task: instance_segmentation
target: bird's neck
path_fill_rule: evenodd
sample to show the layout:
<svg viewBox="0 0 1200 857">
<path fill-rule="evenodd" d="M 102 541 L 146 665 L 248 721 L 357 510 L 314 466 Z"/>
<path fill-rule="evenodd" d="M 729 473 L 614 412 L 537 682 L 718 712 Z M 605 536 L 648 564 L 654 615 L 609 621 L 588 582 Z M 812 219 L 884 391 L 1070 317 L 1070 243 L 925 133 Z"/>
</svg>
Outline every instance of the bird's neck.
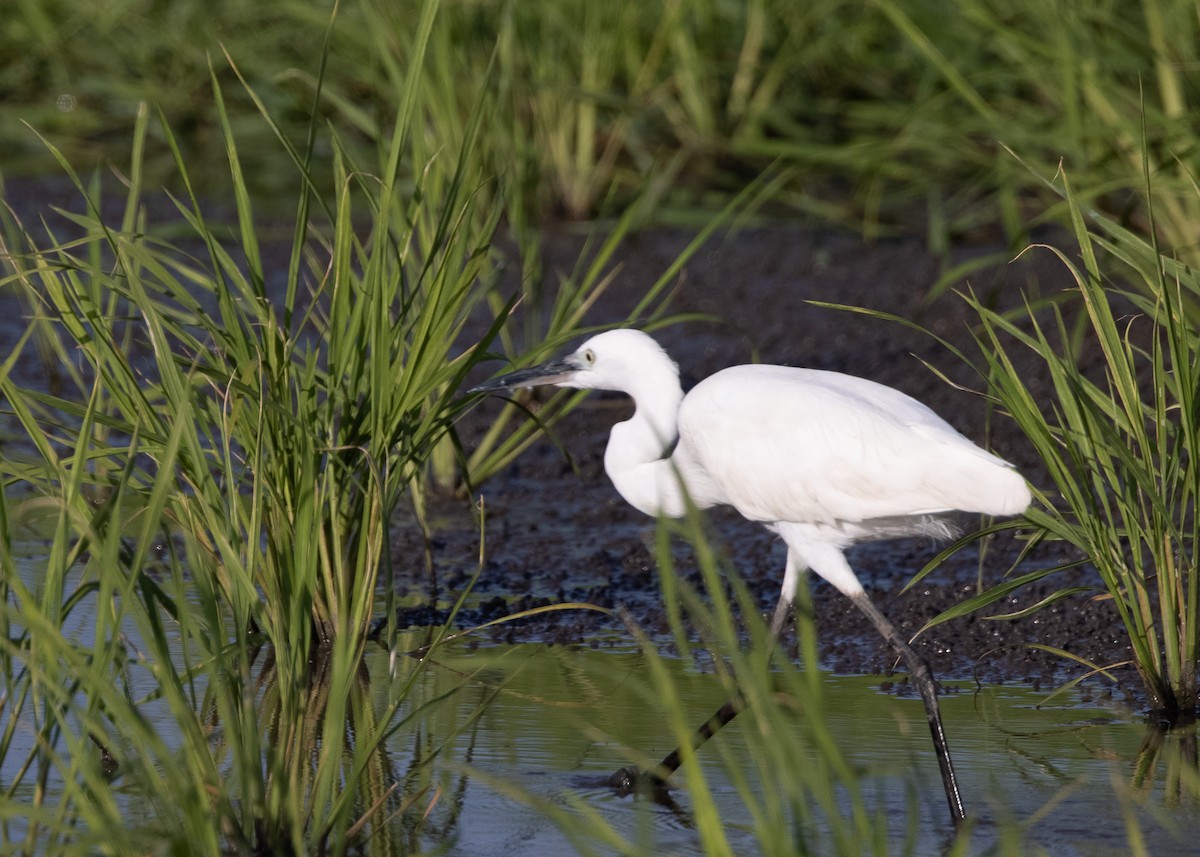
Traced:
<svg viewBox="0 0 1200 857">
<path fill-rule="evenodd" d="M 632 418 L 613 427 L 605 455 L 605 470 L 623 499 L 647 515 L 683 516 L 686 508 L 683 489 L 669 457 L 678 437 L 678 410 L 684 394 L 675 379 L 671 385 L 654 385 L 653 392 L 631 391 L 636 408 Z"/>
</svg>

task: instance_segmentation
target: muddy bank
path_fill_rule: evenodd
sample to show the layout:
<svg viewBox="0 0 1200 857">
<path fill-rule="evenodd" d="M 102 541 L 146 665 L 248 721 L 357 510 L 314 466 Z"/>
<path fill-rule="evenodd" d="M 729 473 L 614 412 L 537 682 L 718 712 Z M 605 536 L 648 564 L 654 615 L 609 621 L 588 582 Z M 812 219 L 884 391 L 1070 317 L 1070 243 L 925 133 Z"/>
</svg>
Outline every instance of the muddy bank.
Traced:
<svg viewBox="0 0 1200 857">
<path fill-rule="evenodd" d="M 1009 307 L 1071 287 L 1067 272 L 1048 250 L 1016 254 L 999 245 L 972 244 L 939 260 L 913 238 L 865 243 L 853 235 L 780 224 L 716 237 L 686 266 L 675 287 L 672 312 L 711 319 L 671 325 L 655 334 L 680 365 L 685 387 L 730 364 L 761 361 L 848 372 L 889 384 L 930 405 L 963 433 L 1015 463 L 1037 486 L 1047 484 L 1030 449 L 1004 416 L 989 415 L 981 400 L 938 377 L 925 362 L 965 389 L 979 388 L 980 380 L 950 349 L 906 326 L 808 304 L 822 301 L 883 310 L 920 325 L 971 355 L 970 311 L 952 288 L 927 301 L 930 286 L 946 271 L 978 259 L 982 263 L 955 288 L 972 290 L 992 306 Z M 461 624 L 474 624 L 529 606 L 575 600 L 624 609 L 651 634 L 664 634 L 665 618 L 653 557 L 654 523 L 623 503 L 603 473 L 602 460 L 608 429 L 631 410 L 620 396 L 594 393 L 556 429 L 558 445 L 545 439 L 480 490 L 486 504 L 486 563 Z M 1056 646 L 1103 665 L 1126 661 L 1130 653 L 1111 602 L 1078 595 L 1020 621 L 988 621 L 977 616 L 952 621 L 920 637 L 916 644 L 941 677 L 1051 685 L 1079 672 L 1075 666 L 1025 644 Z M 937 553 L 939 546 L 918 539 L 868 544 L 853 548 L 849 559 L 873 598 L 903 631 L 912 635 L 932 616 L 1002 578 L 1020 544 L 1010 539 L 992 543 L 982 560 L 974 549 L 957 554 L 912 592 L 898 594 L 911 575 Z M 433 580 L 425 567 L 425 540 L 401 513 L 394 526 L 394 585 L 404 601 L 403 624 L 440 622 L 448 599 L 469 580 L 477 566 L 479 534 L 467 500 L 434 496 L 431 507 Z M 867 621 L 818 579 L 813 586 L 824 664 L 840 673 L 881 673 L 894 661 Z M 658 229 L 632 237 L 619 252 L 617 278 L 587 320 L 594 324 L 622 320 L 689 242 L 689 233 Z M 766 532 L 729 512 L 709 515 L 721 547 L 747 580 L 765 613 L 777 598 L 784 560 L 783 548 Z M 495 630 L 499 638 L 577 645 L 629 645 L 631 637 L 622 624 L 595 612 L 560 613 Z M 7 182 L 5 199 L 25 224 L 34 225 L 50 206 L 82 211 L 77 192 L 63 181 Z M 544 270 L 572 271 L 584 243 L 578 232 L 562 229 L 544 235 Z M 55 385 L 54 370 L 28 348 L 12 372 L 21 383 Z M 464 444 L 470 449 L 499 409 L 494 401 L 481 403 L 458 426 Z M 0 339 L 14 343 L 24 331 L 24 310 L 11 292 L 6 292 Z M 990 612 L 1005 612 L 1036 602 L 1068 581 L 1058 576 Z M 1065 548 L 1048 545 L 1031 558 L 1025 570 L 1076 560 Z M 286 269 L 288 231 L 281 230 L 279 243 L 265 238 L 264 253 L 278 271 Z M 681 573 L 695 573 L 685 545 L 675 551 Z M 1022 366 L 1036 393 L 1040 374 L 1035 363 Z M 1086 568 L 1074 573 L 1072 583 L 1099 584 Z M 1138 684 L 1131 668 L 1117 671 L 1131 688 Z M 1056 239 L 1070 253 L 1070 239 Z"/>
<path fill-rule="evenodd" d="M 961 283 L 996 306 L 1015 306 L 1025 294 L 1043 296 L 1071 286 L 1065 270 L 1047 251 L 1027 253 L 1018 260 L 998 246 L 968 246 L 939 261 L 912 240 L 864 243 L 852 236 L 775 225 L 716 240 L 686 268 L 671 307 L 678 313 L 711 315 L 715 321 L 679 323 L 655 334 L 681 366 L 685 388 L 726 365 L 757 360 L 858 374 L 894 386 L 930 405 L 964 434 L 1015 463 L 1036 485 L 1047 485 L 1032 452 L 1004 416 L 989 415 L 981 399 L 938 378 L 923 361 L 966 389 L 979 388 L 979 378 L 945 346 L 903 325 L 814 306 L 807 301 L 825 301 L 887 311 L 919 324 L 969 355 L 971 311 L 952 290 L 925 302 L 929 287 L 947 267 L 994 255 L 1003 260 L 982 267 Z M 654 523 L 625 505 L 603 474 L 603 451 L 609 427 L 631 411 L 622 396 L 594 393 L 555 430 L 569 460 L 551 441 L 541 441 L 509 469 L 482 487 L 487 527 L 485 566 L 464 625 L 526 607 L 572 600 L 625 608 L 637 623 L 669 644 L 653 557 Z M 989 621 L 977 615 L 949 622 L 923 635 L 916 644 L 940 676 L 1050 686 L 1078 673 L 1078 667 L 1025 644 L 1056 646 L 1104 665 L 1124 661 L 1131 655 L 1110 601 L 1079 595 L 1022 620 Z M 992 542 L 982 558 L 974 548 L 959 553 L 909 593 L 899 594 L 906 581 L 941 548 L 925 540 L 903 540 L 860 545 L 849 558 L 872 597 L 906 634 L 914 634 L 930 617 L 1002 579 L 1021 544 L 1009 537 Z M 864 618 L 819 578 L 813 585 L 824 664 L 839 673 L 883 673 L 895 659 Z M 709 515 L 719 542 L 753 589 L 763 612 L 774 606 L 785 554 L 772 535 L 728 512 Z M 625 246 L 617 281 L 594 314 L 596 322 L 621 319 L 684 246 L 687 235 L 658 230 L 640 236 Z M 443 598 L 475 570 L 479 534 L 461 500 L 435 500 L 432 555 Z M 626 629 L 601 614 L 580 611 L 504 626 L 494 633 L 503 639 L 594 645 L 630 640 Z M 400 525 L 396 534 L 397 588 L 415 607 L 402 612 L 402 621 L 420 624 L 443 614 L 429 609 L 431 584 L 420 560 L 423 548 L 415 529 Z M 579 239 L 562 233 L 547 238 L 547 269 L 571 268 Z M 1067 581 L 1059 575 L 986 612 L 1008 612 L 1036 602 Z M 459 427 L 468 448 L 500 406 L 494 401 L 477 407 Z M 1041 548 L 1023 571 L 1076 559 L 1066 547 Z M 696 577 L 685 546 L 676 550 L 680 572 Z M 1092 571 L 1073 572 L 1073 583 L 1099 584 Z M 1126 667 L 1116 672 L 1134 690 L 1137 676 Z M 1039 367 L 1026 365 L 1035 390 Z M 1111 693 L 1111 683 L 1095 684 L 1097 693 Z"/>
</svg>

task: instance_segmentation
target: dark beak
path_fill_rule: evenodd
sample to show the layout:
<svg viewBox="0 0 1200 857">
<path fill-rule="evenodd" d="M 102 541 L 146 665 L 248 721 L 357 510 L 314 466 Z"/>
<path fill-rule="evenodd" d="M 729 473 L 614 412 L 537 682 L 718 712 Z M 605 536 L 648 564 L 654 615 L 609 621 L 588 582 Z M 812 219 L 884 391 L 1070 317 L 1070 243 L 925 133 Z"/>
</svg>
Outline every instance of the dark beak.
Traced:
<svg viewBox="0 0 1200 857">
<path fill-rule="evenodd" d="M 483 393 L 501 391 L 510 391 L 518 388 L 567 383 L 580 369 L 573 356 L 569 356 L 552 360 L 539 365 L 500 376 L 470 389 L 467 393 Z"/>
</svg>

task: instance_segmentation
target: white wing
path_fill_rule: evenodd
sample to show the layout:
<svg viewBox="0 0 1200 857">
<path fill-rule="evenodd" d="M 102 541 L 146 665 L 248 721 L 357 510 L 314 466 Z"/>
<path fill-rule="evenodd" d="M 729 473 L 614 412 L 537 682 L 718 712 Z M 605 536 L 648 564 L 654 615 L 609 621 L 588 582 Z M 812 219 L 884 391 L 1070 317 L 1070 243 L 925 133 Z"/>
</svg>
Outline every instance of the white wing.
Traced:
<svg viewBox="0 0 1200 857">
<path fill-rule="evenodd" d="M 729 504 L 750 520 L 838 525 L 884 518 L 930 515 L 957 509 L 995 514 L 1014 514 L 1029 503 L 1028 487 L 1007 463 L 974 445 L 924 405 L 894 389 L 862 379 L 831 372 L 773 366 L 746 365 L 723 370 L 697 385 L 685 398 L 679 413 L 680 443 L 673 457 L 699 505 Z"/>
</svg>

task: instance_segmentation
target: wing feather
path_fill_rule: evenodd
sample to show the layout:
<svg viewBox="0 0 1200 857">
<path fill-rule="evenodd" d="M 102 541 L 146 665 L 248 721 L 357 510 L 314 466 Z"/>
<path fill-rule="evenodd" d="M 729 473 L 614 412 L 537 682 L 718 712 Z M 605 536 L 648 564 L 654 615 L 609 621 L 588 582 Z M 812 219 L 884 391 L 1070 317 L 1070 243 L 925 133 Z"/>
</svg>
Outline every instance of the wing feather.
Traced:
<svg viewBox="0 0 1200 857">
<path fill-rule="evenodd" d="M 680 439 L 675 458 L 699 504 L 728 503 L 749 519 L 766 522 L 787 521 L 835 525 L 884 518 L 934 515 L 956 509 L 1003 514 L 1029 496 L 1023 480 L 1002 460 L 976 446 L 924 405 L 898 391 L 867 380 L 832 372 L 775 366 L 746 365 L 720 371 L 699 384 L 685 397 L 679 415 Z"/>
</svg>

